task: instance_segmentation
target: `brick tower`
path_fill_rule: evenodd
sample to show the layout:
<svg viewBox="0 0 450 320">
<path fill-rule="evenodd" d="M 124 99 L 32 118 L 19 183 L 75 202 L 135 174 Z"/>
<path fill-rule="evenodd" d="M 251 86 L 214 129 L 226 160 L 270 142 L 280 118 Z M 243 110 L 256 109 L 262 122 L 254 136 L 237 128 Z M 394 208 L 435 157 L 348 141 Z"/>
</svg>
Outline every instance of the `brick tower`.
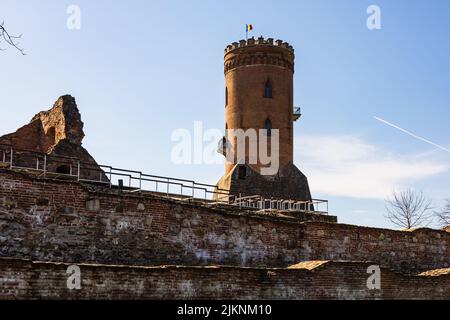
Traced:
<svg viewBox="0 0 450 320">
<path fill-rule="evenodd" d="M 228 190 L 233 195 L 259 195 L 273 198 L 299 200 L 312 200 L 307 179 L 293 163 L 293 123 L 301 117 L 299 109 L 294 109 L 293 98 L 294 48 L 282 40 L 265 39 L 261 37 L 257 39 L 252 38 L 233 43 L 225 48 L 224 63 L 224 69 L 226 84 L 226 134 L 219 148 L 219 152 L 227 156 L 225 174 L 217 184 L 218 188 Z M 279 141 L 279 161 L 278 171 L 274 174 L 261 174 L 262 165 L 259 159 L 256 163 L 249 160 L 249 149 L 245 148 L 245 156 L 237 160 L 236 139 L 230 132 L 238 129 L 246 130 L 251 129 L 265 129 L 270 150 L 272 130 L 278 129 Z"/>
</svg>

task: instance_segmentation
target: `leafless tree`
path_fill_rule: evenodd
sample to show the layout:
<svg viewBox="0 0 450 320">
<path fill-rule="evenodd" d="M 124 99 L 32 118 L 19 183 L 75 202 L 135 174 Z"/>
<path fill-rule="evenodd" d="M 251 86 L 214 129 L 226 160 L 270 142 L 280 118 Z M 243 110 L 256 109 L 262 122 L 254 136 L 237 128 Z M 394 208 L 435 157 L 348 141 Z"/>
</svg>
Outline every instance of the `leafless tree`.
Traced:
<svg viewBox="0 0 450 320">
<path fill-rule="evenodd" d="M 446 204 L 442 210 L 440 211 L 435 212 L 435 214 L 438 220 L 439 225 L 443 227 L 447 227 L 450 226 L 450 199 L 446 199 Z"/>
<path fill-rule="evenodd" d="M 387 218 L 394 224 L 399 227 L 408 229 L 427 226 L 432 222 L 432 202 L 423 195 L 423 192 L 420 192 L 411 189 L 399 192 L 393 191 L 392 198 L 386 201 Z"/>
<path fill-rule="evenodd" d="M 4 26 L 4 22 L 0 23 L 0 43 L 3 41 L 16 49 L 23 55 L 25 55 L 24 49 L 20 47 L 20 43 L 18 41 L 22 36 L 23 35 L 16 36 L 12 35 L 6 30 Z M 1 52 L 2 51 L 6 49 L 0 47 Z"/>
</svg>

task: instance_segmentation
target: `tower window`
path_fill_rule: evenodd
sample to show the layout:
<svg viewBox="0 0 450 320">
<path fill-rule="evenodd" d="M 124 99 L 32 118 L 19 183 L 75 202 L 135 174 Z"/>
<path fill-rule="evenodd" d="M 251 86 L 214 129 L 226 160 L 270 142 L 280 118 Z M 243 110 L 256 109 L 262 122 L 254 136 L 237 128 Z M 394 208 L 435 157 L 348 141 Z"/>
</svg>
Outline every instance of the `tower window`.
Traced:
<svg viewBox="0 0 450 320">
<path fill-rule="evenodd" d="M 271 136 L 272 124 L 270 120 L 270 119 L 267 118 L 265 122 L 264 128 L 265 128 L 267 136 Z"/>
<path fill-rule="evenodd" d="M 228 104 L 228 89 L 226 86 L 225 93 L 225 106 L 229 105 Z"/>
<path fill-rule="evenodd" d="M 243 178 L 244 180 L 247 174 L 247 168 L 243 165 L 242 165 L 238 167 L 238 178 L 243 180 Z"/>
<path fill-rule="evenodd" d="M 268 80 L 265 84 L 264 91 L 264 97 L 267 98 L 273 98 L 272 86 L 270 82 Z"/>
</svg>

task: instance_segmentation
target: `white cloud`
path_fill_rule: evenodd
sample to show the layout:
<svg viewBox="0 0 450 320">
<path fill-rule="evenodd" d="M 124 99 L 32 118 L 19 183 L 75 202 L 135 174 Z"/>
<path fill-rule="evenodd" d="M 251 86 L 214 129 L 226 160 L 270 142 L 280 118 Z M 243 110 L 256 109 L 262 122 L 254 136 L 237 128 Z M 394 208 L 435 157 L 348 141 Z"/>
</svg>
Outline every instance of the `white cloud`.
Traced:
<svg viewBox="0 0 450 320">
<path fill-rule="evenodd" d="M 362 198 L 384 199 L 396 188 L 405 187 L 414 182 L 449 171 L 449 165 L 429 158 L 419 154 L 401 155 L 395 155 L 383 149 L 352 136 L 316 136 L 310 135 L 298 137 L 296 151 L 296 159 L 301 169 L 308 177 L 312 193 L 321 193 L 329 195 Z"/>
</svg>

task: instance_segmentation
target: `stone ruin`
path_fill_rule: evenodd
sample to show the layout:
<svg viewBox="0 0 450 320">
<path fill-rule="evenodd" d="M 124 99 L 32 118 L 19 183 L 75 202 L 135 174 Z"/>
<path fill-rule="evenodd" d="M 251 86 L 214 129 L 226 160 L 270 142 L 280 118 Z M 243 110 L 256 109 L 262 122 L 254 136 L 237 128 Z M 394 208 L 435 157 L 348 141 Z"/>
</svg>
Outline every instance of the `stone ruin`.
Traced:
<svg viewBox="0 0 450 320">
<path fill-rule="evenodd" d="M 29 124 L 24 125 L 15 132 L 0 137 L 0 152 L 3 152 L 3 157 L 11 159 L 10 149 L 16 150 L 14 152 L 23 153 L 21 157 L 12 157 L 13 161 L 16 160 L 13 165 L 25 167 L 39 167 L 44 165 L 44 159 L 38 157 L 41 154 L 47 155 L 48 165 L 46 169 L 50 172 L 76 175 L 79 161 L 83 168 L 83 177 L 96 179 L 101 175 L 104 180 L 108 180 L 105 176 L 96 161 L 82 145 L 82 142 L 85 135 L 83 131 L 83 123 L 74 97 L 69 95 L 65 95 L 58 98 L 52 108 L 47 111 L 41 111 L 32 118 Z M 36 152 L 36 157 L 31 153 Z M 25 152 L 29 153 L 26 155 L 23 154 Z"/>
<path fill-rule="evenodd" d="M 38 113 L 31 122 L 13 133 L 0 137 L 0 299 L 450 299 L 450 230 L 421 229 L 400 231 L 340 224 L 334 216 L 309 212 L 286 210 L 268 211 L 216 203 L 204 200 L 177 198 L 161 193 L 130 192 L 116 188 L 111 184 L 100 184 L 80 177 L 97 177 L 101 168 L 83 146 L 83 123 L 74 98 L 67 95 L 59 98 L 50 110 Z M 82 290 L 71 290 L 67 285 L 67 271 L 75 264 L 80 268 Z M 368 270 L 380 270 L 380 286 L 368 287 Z M 79 163 L 83 164 L 78 175 L 72 171 Z M 42 176 L 43 160 L 48 173 Z"/>
</svg>

